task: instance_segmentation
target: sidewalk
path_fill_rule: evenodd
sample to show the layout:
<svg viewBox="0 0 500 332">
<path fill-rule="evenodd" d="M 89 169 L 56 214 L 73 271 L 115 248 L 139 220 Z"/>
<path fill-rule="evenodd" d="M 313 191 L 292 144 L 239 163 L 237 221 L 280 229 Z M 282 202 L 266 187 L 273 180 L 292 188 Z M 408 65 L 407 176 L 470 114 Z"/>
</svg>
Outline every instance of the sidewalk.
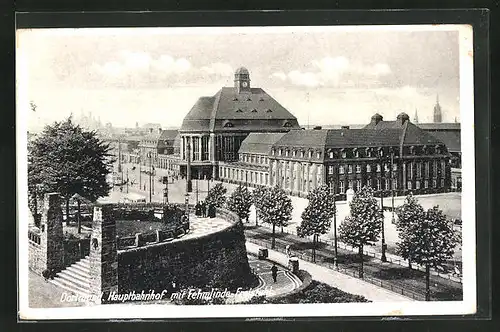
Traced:
<svg viewBox="0 0 500 332">
<path fill-rule="evenodd" d="M 299 260 L 299 267 L 311 274 L 313 279 L 327 284 L 349 293 L 363 296 L 367 299 L 374 302 L 391 302 L 414 301 L 411 299 L 400 295 L 355 278 L 343 274 L 318 265 L 301 260 Z M 274 250 L 268 249 L 269 253 L 269 259 L 286 266 L 288 264 L 288 260 L 287 256 Z M 258 254 L 259 246 L 247 241 L 246 244 L 247 251 L 251 253 Z"/>
</svg>

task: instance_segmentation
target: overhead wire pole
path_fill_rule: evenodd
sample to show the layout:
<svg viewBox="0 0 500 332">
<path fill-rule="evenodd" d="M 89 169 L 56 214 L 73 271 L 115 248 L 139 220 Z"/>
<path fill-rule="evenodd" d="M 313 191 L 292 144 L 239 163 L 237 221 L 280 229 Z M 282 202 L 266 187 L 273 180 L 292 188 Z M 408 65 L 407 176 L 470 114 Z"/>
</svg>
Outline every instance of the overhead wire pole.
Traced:
<svg viewBox="0 0 500 332">
<path fill-rule="evenodd" d="M 336 196 L 334 187 L 332 182 L 330 182 L 330 190 L 333 195 L 333 200 L 334 212 L 333 219 L 334 223 L 333 227 L 334 231 L 334 251 L 335 267 L 338 268 L 338 257 L 337 246 L 338 248 L 337 241 L 337 234 L 336 213 L 337 215 L 336 206 Z"/>
<path fill-rule="evenodd" d="M 392 209 L 392 215 L 391 219 L 393 225 L 395 221 L 394 212 L 394 202 L 395 197 L 394 188 L 394 152 L 392 152 L 391 155 L 391 191 L 392 197 L 391 201 Z"/>
<path fill-rule="evenodd" d="M 148 152 L 149 166 L 150 166 L 149 173 L 149 198 L 150 204 L 152 201 L 152 169 L 151 156 L 151 152 Z"/>
<path fill-rule="evenodd" d="M 385 184 L 385 169 L 382 156 L 382 150 L 380 150 L 380 156 L 379 154 L 380 162 L 380 168 L 381 166 L 380 173 L 380 197 L 382 216 L 381 240 L 382 244 L 382 252 L 381 259 L 382 263 L 387 261 L 386 255 L 385 232 L 384 227 L 385 229 L 385 220 L 384 213 L 383 198 L 384 194 L 383 191 L 382 180 L 384 180 L 384 186 Z"/>
</svg>

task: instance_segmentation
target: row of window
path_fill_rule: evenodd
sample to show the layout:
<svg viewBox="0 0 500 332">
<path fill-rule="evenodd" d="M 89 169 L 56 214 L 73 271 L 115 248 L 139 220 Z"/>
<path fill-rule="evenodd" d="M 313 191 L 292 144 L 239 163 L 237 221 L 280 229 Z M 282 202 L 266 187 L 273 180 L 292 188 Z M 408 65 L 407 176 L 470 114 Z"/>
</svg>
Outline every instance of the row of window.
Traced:
<svg viewBox="0 0 500 332">
<path fill-rule="evenodd" d="M 366 157 L 370 158 L 375 157 L 382 157 L 387 155 L 391 155 L 391 151 L 385 151 L 381 148 L 372 148 L 360 149 L 356 148 L 351 150 L 346 149 L 342 149 L 339 151 L 329 151 L 327 155 L 331 159 L 338 157 L 345 158 L 352 157 L 357 158 L 362 157 Z M 272 149 L 272 155 L 275 155 L 289 157 L 291 156 L 305 158 L 305 151 L 301 150 L 299 151 L 295 150 L 291 151 L 288 149 L 283 149 Z M 424 154 L 428 154 L 432 152 L 437 153 L 441 153 L 442 151 L 441 147 L 437 146 L 432 149 L 424 146 L 418 149 L 412 145 L 407 151 L 406 155 L 415 155 L 419 150 Z M 314 151 L 310 150 L 306 152 L 308 158 L 313 158 Z M 317 159 L 321 159 L 321 152 L 316 150 L 315 155 Z M 396 149 L 393 149 L 393 155 L 397 156 L 400 152 Z"/>
<path fill-rule="evenodd" d="M 219 167 L 219 177 L 225 179 L 229 179 L 237 181 L 252 183 L 262 185 L 268 185 L 268 181 L 269 181 L 267 173 L 254 171 L 243 170 L 227 167 Z"/>
<path fill-rule="evenodd" d="M 407 163 L 407 169 L 408 175 L 411 179 L 415 173 L 417 178 L 422 176 L 422 169 L 424 169 L 425 176 L 429 177 L 431 166 L 431 162 L 427 161 L 422 163 L 416 162 L 411 162 Z M 345 174 L 346 172 L 349 174 L 353 173 L 353 165 L 340 165 L 338 169 L 338 174 Z M 361 173 L 364 167 L 367 173 L 372 172 L 372 165 L 369 164 L 365 165 L 354 165 L 355 173 Z M 433 175 L 436 176 L 438 172 L 438 161 L 434 160 L 432 163 Z M 444 160 L 441 160 L 440 165 L 441 174 L 445 174 L 446 170 L 446 164 Z M 390 172 L 390 163 L 383 163 L 384 172 Z M 328 166 L 328 174 L 334 174 L 335 172 L 334 166 Z M 375 165 L 376 172 L 381 172 L 381 167 L 380 163 Z M 393 164 L 392 169 L 395 173 L 398 169 L 397 164 Z"/>
<path fill-rule="evenodd" d="M 240 161 L 241 161 L 254 164 L 258 164 L 267 165 L 269 161 L 268 158 L 268 157 L 260 155 L 246 154 L 240 154 L 239 157 Z"/>
<path fill-rule="evenodd" d="M 435 178 L 431 183 L 429 180 L 419 181 L 407 181 L 406 190 L 416 190 L 434 188 L 438 188 L 438 182 Z M 390 179 L 375 179 L 374 189 L 379 190 L 391 190 L 390 186 L 391 182 Z M 347 180 L 347 188 L 351 188 L 355 191 L 359 191 L 363 185 L 368 185 L 372 186 L 368 180 L 368 183 L 364 183 L 360 178 L 356 180 Z M 343 194 L 346 190 L 346 182 L 343 180 L 339 180 L 339 192 Z M 392 189 L 397 191 L 398 185 L 398 180 L 394 179 L 392 182 Z M 439 180 L 439 188 L 444 188 L 445 184 L 444 179 Z"/>
</svg>

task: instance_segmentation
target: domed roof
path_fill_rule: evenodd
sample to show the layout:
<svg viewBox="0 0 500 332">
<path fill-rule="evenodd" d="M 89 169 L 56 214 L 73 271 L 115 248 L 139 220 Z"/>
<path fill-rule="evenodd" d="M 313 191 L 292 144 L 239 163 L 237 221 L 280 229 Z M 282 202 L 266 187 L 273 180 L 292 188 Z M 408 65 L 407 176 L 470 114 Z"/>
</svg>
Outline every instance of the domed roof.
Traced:
<svg viewBox="0 0 500 332">
<path fill-rule="evenodd" d="M 240 67 L 235 71 L 235 75 L 240 75 L 242 74 L 249 75 L 249 70 L 244 67 Z"/>
<path fill-rule="evenodd" d="M 379 113 L 375 113 L 371 118 L 371 119 L 375 119 L 382 120 L 383 118 Z"/>
</svg>

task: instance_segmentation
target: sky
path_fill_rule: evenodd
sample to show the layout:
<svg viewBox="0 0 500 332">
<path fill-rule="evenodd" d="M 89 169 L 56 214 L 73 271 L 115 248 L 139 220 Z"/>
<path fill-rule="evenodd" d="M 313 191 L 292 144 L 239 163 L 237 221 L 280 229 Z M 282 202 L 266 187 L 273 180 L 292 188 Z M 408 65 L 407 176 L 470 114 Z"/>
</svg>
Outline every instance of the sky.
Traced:
<svg viewBox="0 0 500 332">
<path fill-rule="evenodd" d="M 28 129 L 34 130 L 54 121 L 59 121 L 72 114 L 77 117 L 83 112 L 118 127 L 132 127 L 136 124 L 159 123 L 164 127 L 180 126 L 184 117 L 200 96 L 213 96 L 223 86 L 233 86 L 234 72 L 240 65 L 249 69 L 252 87 L 261 87 L 298 118 L 300 125 L 317 124 L 361 124 L 369 122 L 371 115 L 378 112 L 388 121 L 404 110 L 413 119 L 416 110 L 420 122 L 432 122 L 432 115 L 437 95 L 442 108 L 444 122 L 460 121 L 460 59 L 459 34 L 456 28 L 420 27 L 409 27 L 319 28 L 203 28 L 180 29 L 168 28 L 100 29 L 46 29 L 17 31 L 17 65 L 18 109 L 28 109 L 30 101 L 36 104 L 36 112 L 28 111 Z"/>
</svg>

